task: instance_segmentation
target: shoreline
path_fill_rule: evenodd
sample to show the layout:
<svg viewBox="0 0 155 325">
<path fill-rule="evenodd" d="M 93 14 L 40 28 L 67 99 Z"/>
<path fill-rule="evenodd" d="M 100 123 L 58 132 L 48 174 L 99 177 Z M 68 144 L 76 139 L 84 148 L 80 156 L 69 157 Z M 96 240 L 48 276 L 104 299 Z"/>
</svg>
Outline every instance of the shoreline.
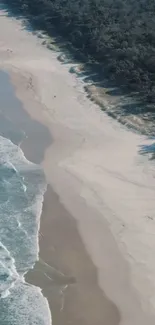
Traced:
<svg viewBox="0 0 155 325">
<path fill-rule="evenodd" d="M 39 242 L 39 259 L 34 268 L 27 273 L 25 278 L 26 282 L 37 286 L 41 288 L 43 295 L 47 298 L 52 315 L 52 323 L 61 325 L 71 323 L 75 324 L 87 325 L 99 324 L 119 325 L 121 317 L 119 311 L 113 302 L 108 299 L 98 285 L 97 275 L 97 271 L 95 266 L 90 258 L 80 237 L 77 225 L 75 220 L 63 206 L 59 199 L 58 195 L 53 190 L 49 184 L 44 195 L 42 213 L 40 219 Z M 38 155 L 36 150 L 37 142 L 30 133 L 26 139 L 21 143 L 21 147 L 27 159 L 37 164 L 41 163 L 40 158 L 40 154 Z M 45 152 L 49 147 L 49 142 L 44 141 L 44 134 L 42 134 L 41 145 L 41 152 Z M 53 145 L 52 140 L 51 136 L 51 145 Z"/>
<path fill-rule="evenodd" d="M 5 30 L 5 45 L 1 53 L 2 59 L 1 66 L 11 75 L 13 83 L 16 87 L 17 97 L 23 102 L 24 108 L 31 116 L 49 129 L 53 140 L 52 145 L 49 145 L 45 153 L 42 165 L 48 181 L 58 195 L 60 202 L 67 210 L 75 221 L 86 250 L 97 270 L 97 280 L 100 288 L 106 295 L 118 308 L 121 315 L 120 325 L 133 325 L 154 324 L 153 306 L 148 298 L 153 296 L 153 279 L 154 265 L 147 263 L 147 256 L 148 248 L 144 239 L 147 235 L 147 229 L 153 229 L 145 215 L 154 213 L 154 183 L 150 171 L 147 158 L 143 160 L 137 153 L 137 147 L 144 143 L 144 139 L 126 130 L 101 112 L 98 107 L 88 101 L 83 92 L 83 87 L 68 72 L 68 67 L 62 67 L 57 60 L 56 55 L 48 52 L 33 35 L 21 30 L 20 23 L 5 17 L 0 21 Z M 8 55 L 7 49 L 9 45 L 14 53 Z M 145 276 L 150 273 L 150 282 Z M 33 148 L 27 145 L 27 152 Z M 145 203 L 143 197 L 148 198 Z M 145 251 L 147 255 L 140 255 Z M 69 275 L 74 277 L 71 271 Z M 142 183 L 139 182 L 142 176 Z M 70 288 L 74 287 L 73 283 Z M 3 32 L 1 36 L 3 40 Z"/>
<path fill-rule="evenodd" d="M 98 285 L 97 276 L 97 271 L 84 246 L 80 237 L 75 220 L 63 206 L 60 201 L 56 193 L 52 190 L 51 185 L 48 185 L 44 198 L 42 212 L 40 219 L 39 242 L 39 259 L 34 268 L 27 273 L 25 278 L 26 282 L 37 286 L 41 288 L 43 295 L 47 298 L 52 315 L 53 324 L 67 324 L 70 322 L 74 324 L 88 325 L 99 324 L 115 325 L 119 324 L 121 317 L 117 308 L 104 294 Z M 44 132 L 40 139 L 41 149 L 39 154 L 36 149 L 37 145 L 36 136 L 34 140 L 31 131 L 23 141 L 20 146 L 23 151 L 26 158 L 34 163 L 41 164 L 40 156 L 42 156 L 41 152 L 45 152 L 49 146 L 49 137 L 44 138 Z M 17 124 L 20 124 L 23 108 L 21 108 L 21 118 L 18 114 Z M 39 124 L 38 130 L 41 125 Z M 52 145 L 52 137 L 51 142 Z"/>
<path fill-rule="evenodd" d="M 36 263 L 33 270 L 29 270 L 25 277 L 25 281 L 42 289 L 43 295 L 47 298 L 52 315 L 53 324 L 57 324 L 61 325 L 71 323 L 85 325 L 102 324 L 119 325 L 121 316 L 115 304 L 110 301 L 103 292 L 98 285 L 97 275 L 97 271 L 95 266 L 90 258 L 80 237 L 75 220 L 63 206 L 59 199 L 58 195 L 53 190 L 50 184 L 48 185 L 44 197 L 42 211 L 40 218 L 39 243 L 39 259 Z M 52 139 L 45 135 L 45 129 L 40 139 L 32 135 L 30 126 L 31 124 L 31 119 L 29 115 L 26 129 L 30 131 L 22 142 L 20 146 L 26 158 L 32 162 L 37 164 L 41 164 L 41 158 L 43 154 L 49 147 L 50 141 L 52 146 Z M 17 118 L 17 125 L 19 125 L 24 118 L 24 109 L 21 107 L 21 114 L 17 113 L 15 108 L 14 114 Z M 38 131 L 41 130 L 41 124 L 35 125 L 35 133 L 39 135 Z M 41 146 L 39 151 L 36 150 L 38 139 Z"/>
</svg>

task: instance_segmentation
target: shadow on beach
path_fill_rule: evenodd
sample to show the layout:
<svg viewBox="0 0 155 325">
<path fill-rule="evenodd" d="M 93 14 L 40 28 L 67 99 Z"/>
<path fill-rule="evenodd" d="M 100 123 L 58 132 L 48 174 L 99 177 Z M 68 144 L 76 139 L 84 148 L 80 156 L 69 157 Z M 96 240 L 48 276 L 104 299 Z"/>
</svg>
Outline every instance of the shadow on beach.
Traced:
<svg viewBox="0 0 155 325">
<path fill-rule="evenodd" d="M 148 159 L 153 160 L 155 159 L 155 141 L 153 144 L 147 145 L 141 145 L 140 148 L 139 153 L 143 155 L 150 155 L 150 158 Z"/>
</svg>

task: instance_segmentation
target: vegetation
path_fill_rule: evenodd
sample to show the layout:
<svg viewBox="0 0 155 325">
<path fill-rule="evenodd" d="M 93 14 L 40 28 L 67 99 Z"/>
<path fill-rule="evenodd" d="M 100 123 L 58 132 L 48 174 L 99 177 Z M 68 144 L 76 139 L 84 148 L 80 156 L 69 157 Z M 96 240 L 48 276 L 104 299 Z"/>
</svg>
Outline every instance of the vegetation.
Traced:
<svg viewBox="0 0 155 325">
<path fill-rule="evenodd" d="M 57 30 L 65 37 L 78 49 L 87 56 L 92 58 L 101 64 L 106 75 L 120 85 L 126 85 L 131 92 L 138 92 L 146 102 L 155 103 L 155 0 L 6 0 L 6 2 L 21 10 L 27 15 L 31 15 L 34 21 L 50 33 L 52 26 L 56 26 Z"/>
</svg>

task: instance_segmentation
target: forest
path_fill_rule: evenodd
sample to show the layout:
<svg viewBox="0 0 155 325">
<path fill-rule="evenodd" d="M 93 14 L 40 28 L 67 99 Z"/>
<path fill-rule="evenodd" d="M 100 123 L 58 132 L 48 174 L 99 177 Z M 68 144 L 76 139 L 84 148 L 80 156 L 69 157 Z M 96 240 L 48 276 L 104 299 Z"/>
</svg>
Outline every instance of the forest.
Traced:
<svg viewBox="0 0 155 325">
<path fill-rule="evenodd" d="M 6 3 L 17 9 L 25 15 L 31 17 L 34 23 L 49 33 L 54 25 L 57 31 L 73 45 L 80 53 L 84 53 L 87 58 L 92 59 L 99 63 L 103 69 L 105 75 L 117 85 L 126 87 L 129 92 L 137 94 L 142 98 L 143 102 L 155 104 L 155 0 L 60 0 L 5 0 Z M 154 105 L 149 106 L 154 109 Z"/>
</svg>

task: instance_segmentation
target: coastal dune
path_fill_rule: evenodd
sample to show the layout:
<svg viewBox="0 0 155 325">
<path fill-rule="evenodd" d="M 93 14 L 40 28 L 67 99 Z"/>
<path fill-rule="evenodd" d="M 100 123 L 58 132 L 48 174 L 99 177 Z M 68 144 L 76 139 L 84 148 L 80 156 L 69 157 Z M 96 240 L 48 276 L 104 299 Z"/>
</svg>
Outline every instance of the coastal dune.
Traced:
<svg viewBox="0 0 155 325">
<path fill-rule="evenodd" d="M 8 72 L 16 91 L 17 96 L 32 119 L 38 121 L 47 128 L 51 136 L 51 142 L 46 146 L 44 132 L 32 144 L 31 140 L 35 135 L 35 129 L 23 146 L 26 158 L 42 165 L 49 186 L 46 193 L 41 221 L 40 256 L 41 260 L 33 272 L 29 276 L 28 280 L 43 289 L 43 293 L 47 296 L 53 315 L 53 324 L 79 324 L 134 325 L 155 324 L 155 264 L 154 260 L 155 240 L 155 184 L 154 180 L 155 168 L 153 161 L 149 160 L 149 155 L 144 155 L 143 149 L 153 143 L 153 139 L 147 139 L 127 129 L 101 111 L 94 103 L 90 102 L 85 93 L 83 83 L 70 73 L 71 64 L 63 64 L 57 60 L 58 54 L 47 49 L 41 44 L 41 40 L 23 27 L 22 21 L 16 20 L 7 16 L 5 11 L 1 10 L 0 15 L 0 68 Z M 52 282 L 44 277 L 44 263 L 59 271 L 54 273 Z M 44 156 L 37 160 L 37 146 L 44 146 Z M 59 302 L 63 298 L 63 305 Z M 59 272 L 61 276 L 57 278 Z"/>
</svg>

